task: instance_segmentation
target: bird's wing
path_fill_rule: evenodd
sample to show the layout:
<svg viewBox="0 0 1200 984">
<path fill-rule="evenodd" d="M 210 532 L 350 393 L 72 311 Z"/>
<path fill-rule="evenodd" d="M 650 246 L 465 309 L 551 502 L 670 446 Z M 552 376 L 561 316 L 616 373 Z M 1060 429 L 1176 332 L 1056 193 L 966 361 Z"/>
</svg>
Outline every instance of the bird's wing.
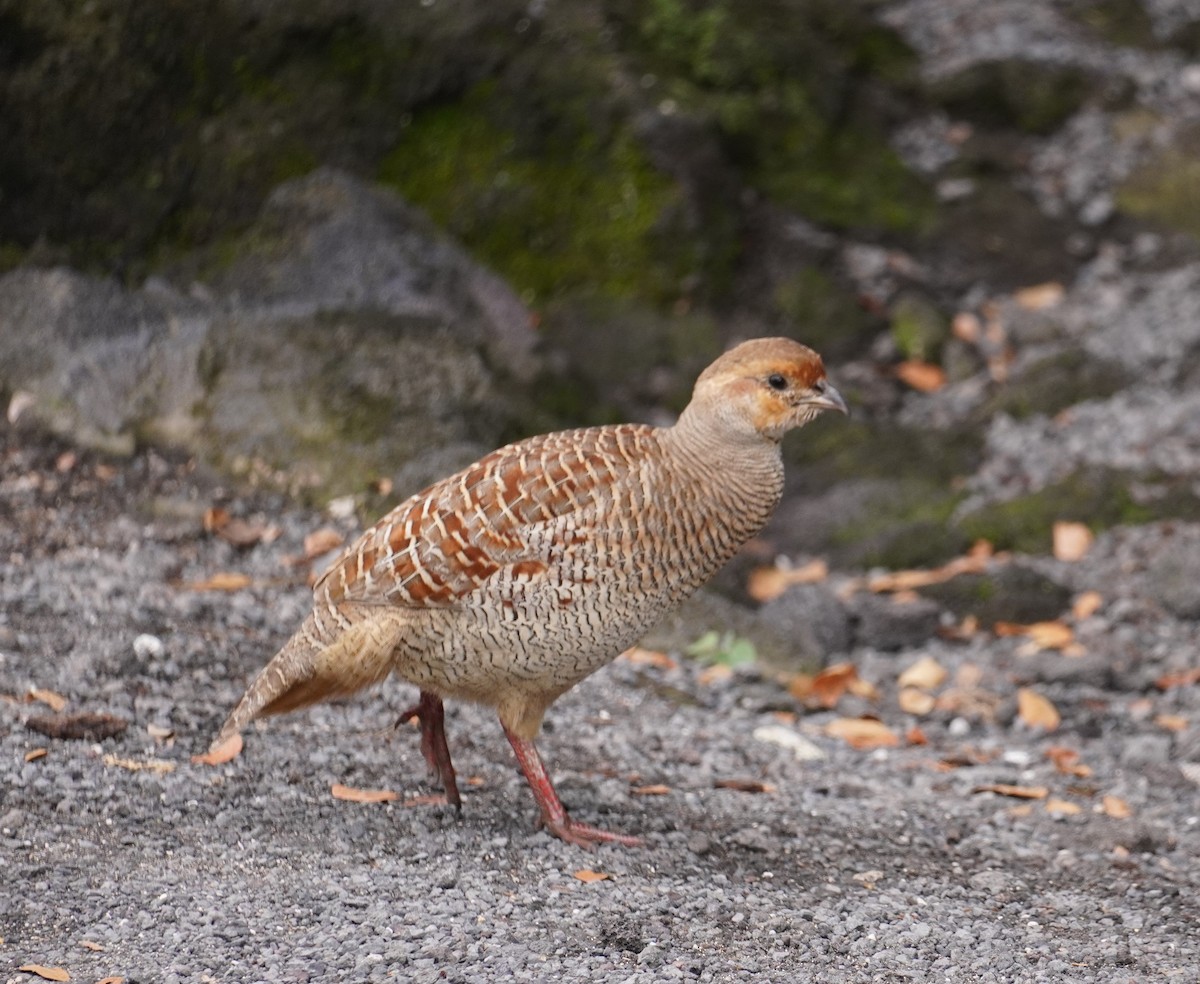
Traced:
<svg viewBox="0 0 1200 984">
<path fill-rule="evenodd" d="M 575 513 L 584 521 L 613 496 L 614 486 L 643 460 L 654 441 L 652 427 L 623 425 L 555 433 L 505 446 L 400 504 L 360 537 L 320 578 L 314 588 L 315 599 L 335 606 L 346 601 L 418 607 L 454 607 L 498 574 L 506 571 L 515 577 L 533 577 L 545 572 L 549 559 L 543 537 L 536 536 L 546 523 Z"/>
</svg>

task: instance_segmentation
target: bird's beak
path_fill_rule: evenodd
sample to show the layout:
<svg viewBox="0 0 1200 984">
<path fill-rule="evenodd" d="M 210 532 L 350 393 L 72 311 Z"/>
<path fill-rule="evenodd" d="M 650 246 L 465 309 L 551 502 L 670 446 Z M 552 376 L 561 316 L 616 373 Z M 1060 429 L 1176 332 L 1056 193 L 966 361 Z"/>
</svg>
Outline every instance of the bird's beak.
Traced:
<svg viewBox="0 0 1200 984">
<path fill-rule="evenodd" d="M 817 395 L 807 400 L 808 406 L 823 410 L 835 410 L 849 417 L 849 411 L 846 403 L 838 391 L 830 384 L 826 382 L 822 391 Z"/>
</svg>

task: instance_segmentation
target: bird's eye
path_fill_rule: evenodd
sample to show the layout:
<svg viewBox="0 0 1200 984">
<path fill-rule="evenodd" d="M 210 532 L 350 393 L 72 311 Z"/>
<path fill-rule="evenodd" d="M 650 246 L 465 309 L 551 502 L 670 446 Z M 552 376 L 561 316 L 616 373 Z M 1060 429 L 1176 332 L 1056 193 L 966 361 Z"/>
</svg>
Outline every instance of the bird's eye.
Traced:
<svg viewBox="0 0 1200 984">
<path fill-rule="evenodd" d="M 767 382 L 770 387 L 777 391 L 782 391 L 786 389 L 788 384 L 786 379 L 782 374 L 774 373 L 767 378 Z"/>
</svg>

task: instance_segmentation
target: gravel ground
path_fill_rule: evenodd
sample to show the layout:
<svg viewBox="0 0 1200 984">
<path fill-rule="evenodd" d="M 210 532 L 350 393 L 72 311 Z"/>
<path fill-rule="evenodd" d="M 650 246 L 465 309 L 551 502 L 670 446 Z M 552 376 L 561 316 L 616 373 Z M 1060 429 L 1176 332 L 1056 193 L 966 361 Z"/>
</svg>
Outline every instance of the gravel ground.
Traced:
<svg viewBox="0 0 1200 984">
<path fill-rule="evenodd" d="M 183 464 L 149 453 L 110 463 L 7 429 L 0 472 L 0 743 L 4 763 L 0 840 L 8 872 L 0 899 L 0 981 L 30 980 L 22 964 L 65 967 L 76 982 L 121 975 L 128 981 L 664 981 L 1195 981 L 1200 960 L 1200 731 L 1200 687 L 1154 685 L 1193 662 L 1200 630 L 1154 602 L 1145 557 L 1174 539 L 1161 529 L 1114 531 L 1080 565 L 1045 564 L 1077 591 L 1101 583 L 1111 601 L 1076 627 L 1088 655 L 1027 654 L 1028 642 L 984 633 L 890 654 L 860 648 L 848 657 L 879 698 L 845 696 L 835 710 L 806 710 L 774 681 L 747 670 L 721 677 L 686 661 L 614 663 L 552 708 L 541 746 L 575 815 L 647 838 L 646 848 L 582 852 L 533 829 L 534 805 L 491 714 L 466 705 L 449 708 L 447 727 L 466 795 L 461 821 L 442 806 L 405 802 L 428 793 L 414 728 L 391 726 L 413 692 L 394 684 L 359 699 L 274 720 L 249 735 L 243 756 L 216 769 L 192 765 L 248 679 L 296 624 L 307 605 L 306 567 L 293 564 L 307 533 L 332 521 L 267 497 L 236 499 Z M 46 738 L 25 723 L 50 709 L 26 696 L 32 687 L 61 693 L 70 711 L 107 713 L 130 722 L 123 734 L 97 743 Z M 897 673 L 927 654 L 950 672 L 934 710 L 917 718 L 898 707 Z M 200 515 L 215 502 L 250 523 L 276 523 L 278 538 L 239 550 L 201 530 Z M 824 732 L 834 718 L 873 711 L 903 739 L 895 747 L 858 750 Z M 1024 725 L 1015 701 L 1022 685 L 1051 698 L 1063 719 L 1052 735 Z M 376 805 L 333 798 L 331 784 L 397 791 L 402 799 Z M 223 571 L 251 577 L 242 591 L 202 591 L 190 586 Z M 996 782 L 1047 789 L 1045 798 L 1024 800 L 976 789 Z M 721 780 L 768 784 L 764 793 L 714 787 Z M 1078 751 L 1062 772 L 1046 749 Z M 590 883 L 575 877 L 584 868 L 610 877 Z"/>
</svg>

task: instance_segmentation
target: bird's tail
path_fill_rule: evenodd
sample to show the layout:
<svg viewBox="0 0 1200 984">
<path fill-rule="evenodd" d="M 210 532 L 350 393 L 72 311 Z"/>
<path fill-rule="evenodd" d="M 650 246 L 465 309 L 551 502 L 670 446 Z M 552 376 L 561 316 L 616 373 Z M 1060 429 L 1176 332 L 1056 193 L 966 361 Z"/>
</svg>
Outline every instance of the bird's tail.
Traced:
<svg viewBox="0 0 1200 984">
<path fill-rule="evenodd" d="M 376 609 L 361 619 L 347 622 L 315 611 L 308 616 L 302 626 L 258 674 L 228 717 L 211 746 L 215 750 L 260 716 L 287 712 L 321 701 L 349 695 L 384 679 L 392 669 L 394 651 L 404 628 L 387 610 Z"/>
</svg>

